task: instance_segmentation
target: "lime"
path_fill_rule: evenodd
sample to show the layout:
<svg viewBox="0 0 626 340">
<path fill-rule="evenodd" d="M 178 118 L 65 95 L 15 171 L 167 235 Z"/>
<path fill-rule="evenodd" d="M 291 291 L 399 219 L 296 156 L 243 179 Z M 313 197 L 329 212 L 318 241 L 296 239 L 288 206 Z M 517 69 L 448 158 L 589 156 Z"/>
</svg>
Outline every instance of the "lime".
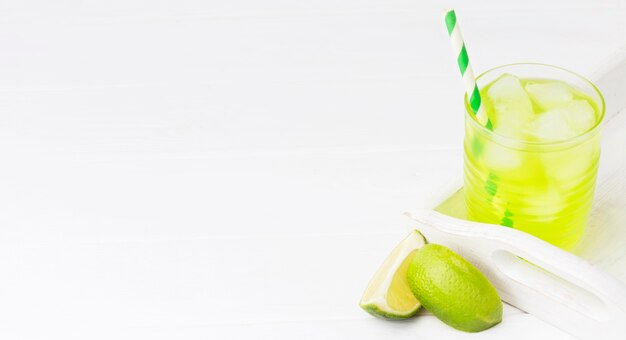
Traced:
<svg viewBox="0 0 626 340">
<path fill-rule="evenodd" d="M 395 247 L 371 280 L 360 302 L 360 307 L 369 313 L 377 317 L 388 319 L 405 319 L 415 315 L 420 307 L 420 304 L 411 291 L 408 285 L 407 278 L 407 272 L 413 256 L 416 250 L 425 245 L 425 238 L 416 230 L 410 233 L 404 240 Z"/>
<path fill-rule="evenodd" d="M 428 244 L 415 252 L 408 269 L 407 278 L 411 291 L 427 310 L 444 322 L 454 328 L 468 332 L 478 332 L 491 327 L 502 321 L 502 303 L 495 289 L 481 272 L 460 256 L 451 250 L 443 246 L 435 244 Z"/>
</svg>

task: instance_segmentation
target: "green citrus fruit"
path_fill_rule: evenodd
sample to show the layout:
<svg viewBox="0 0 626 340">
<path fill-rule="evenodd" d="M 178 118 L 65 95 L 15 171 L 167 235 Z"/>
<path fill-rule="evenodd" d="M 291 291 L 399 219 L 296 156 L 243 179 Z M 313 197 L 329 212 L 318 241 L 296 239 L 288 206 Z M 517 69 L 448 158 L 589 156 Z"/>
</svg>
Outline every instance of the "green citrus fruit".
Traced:
<svg viewBox="0 0 626 340">
<path fill-rule="evenodd" d="M 415 252 L 407 271 L 407 280 L 411 290 L 415 296 L 428 311 L 450 326 L 466 332 L 478 332 L 491 327 L 502 321 L 502 303 L 496 290 L 482 273 L 467 261 L 451 250 L 443 246 L 435 244 L 427 244 Z"/>
<path fill-rule="evenodd" d="M 420 303 L 415 297 L 408 285 L 407 278 L 407 271 L 411 262 L 414 252 L 425 244 L 425 240 L 419 232 L 415 230 L 408 235 L 402 242 L 395 247 L 371 280 L 360 302 L 360 306 L 366 311 L 374 316 L 392 320 L 405 319 L 415 315 L 420 307 Z"/>
</svg>

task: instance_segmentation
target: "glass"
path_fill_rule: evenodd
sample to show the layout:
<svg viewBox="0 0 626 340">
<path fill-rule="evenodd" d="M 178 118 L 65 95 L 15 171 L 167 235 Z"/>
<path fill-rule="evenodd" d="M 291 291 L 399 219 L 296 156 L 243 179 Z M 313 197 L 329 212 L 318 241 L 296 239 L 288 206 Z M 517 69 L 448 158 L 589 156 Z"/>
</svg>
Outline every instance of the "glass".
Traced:
<svg viewBox="0 0 626 340">
<path fill-rule="evenodd" d="M 592 83 L 579 75 L 555 66 L 528 63 L 501 66 L 488 71 L 479 76 L 477 80 L 483 87 L 507 72 L 523 79 L 560 80 L 581 91 L 595 105 L 597 118 L 594 126 L 580 135 L 564 140 L 549 142 L 534 142 L 503 136 L 487 129 L 477 121 L 472 113 L 466 96 L 465 100 L 464 181 L 465 202 L 470 220 L 501 225 L 525 231 L 564 249 L 571 250 L 577 245 L 585 230 L 594 192 L 600 152 L 600 133 L 605 107 L 602 95 Z"/>
</svg>

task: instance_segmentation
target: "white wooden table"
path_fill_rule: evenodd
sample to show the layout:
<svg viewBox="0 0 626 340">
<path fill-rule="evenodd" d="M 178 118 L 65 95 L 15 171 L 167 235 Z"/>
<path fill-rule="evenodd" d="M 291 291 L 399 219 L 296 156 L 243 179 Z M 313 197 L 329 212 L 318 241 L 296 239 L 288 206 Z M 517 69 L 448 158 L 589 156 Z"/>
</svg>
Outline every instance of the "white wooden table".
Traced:
<svg viewBox="0 0 626 340">
<path fill-rule="evenodd" d="M 184 0 L 44 1 L 4 0 L 0 7 L 0 339 L 485 339 L 571 338 L 566 334 L 508 305 L 501 325 L 480 334 L 457 333 L 428 314 L 407 322 L 376 321 L 356 305 L 372 273 L 407 230 L 401 213 L 426 203 L 461 172 L 462 89 L 441 18 L 442 7 L 455 4 L 476 71 L 515 61 L 539 61 L 558 65 L 589 75 L 614 50 L 626 43 L 625 1 L 471 1 L 337 0 L 306 1 L 256 0 Z"/>
</svg>

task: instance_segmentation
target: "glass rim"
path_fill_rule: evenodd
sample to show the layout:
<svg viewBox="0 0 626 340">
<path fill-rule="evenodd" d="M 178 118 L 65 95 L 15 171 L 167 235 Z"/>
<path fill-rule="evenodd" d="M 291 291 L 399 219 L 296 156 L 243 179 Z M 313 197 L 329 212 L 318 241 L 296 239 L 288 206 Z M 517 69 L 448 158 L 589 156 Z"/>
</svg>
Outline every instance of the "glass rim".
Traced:
<svg viewBox="0 0 626 340">
<path fill-rule="evenodd" d="M 487 70 L 476 77 L 477 82 L 482 77 L 500 69 L 516 66 L 534 66 L 552 68 L 569 74 L 579 79 L 589 86 L 599 96 L 599 103 L 597 103 L 599 110 L 599 118 L 592 127 L 580 134 L 566 139 L 553 141 L 529 141 L 499 134 L 493 131 L 488 129 L 483 125 L 478 122 L 474 115 L 470 114 L 471 108 L 468 99 L 467 92 L 464 96 L 465 113 L 471 124 L 473 124 L 475 129 L 495 140 L 501 144 L 510 145 L 508 144 L 519 145 L 523 149 L 529 148 L 546 147 L 557 147 L 572 144 L 576 144 L 575 142 L 584 140 L 590 135 L 597 133 L 604 120 L 606 107 L 603 95 L 595 84 L 585 77 L 577 73 L 558 66 L 548 64 L 532 62 L 518 62 L 497 66 Z"/>
</svg>

